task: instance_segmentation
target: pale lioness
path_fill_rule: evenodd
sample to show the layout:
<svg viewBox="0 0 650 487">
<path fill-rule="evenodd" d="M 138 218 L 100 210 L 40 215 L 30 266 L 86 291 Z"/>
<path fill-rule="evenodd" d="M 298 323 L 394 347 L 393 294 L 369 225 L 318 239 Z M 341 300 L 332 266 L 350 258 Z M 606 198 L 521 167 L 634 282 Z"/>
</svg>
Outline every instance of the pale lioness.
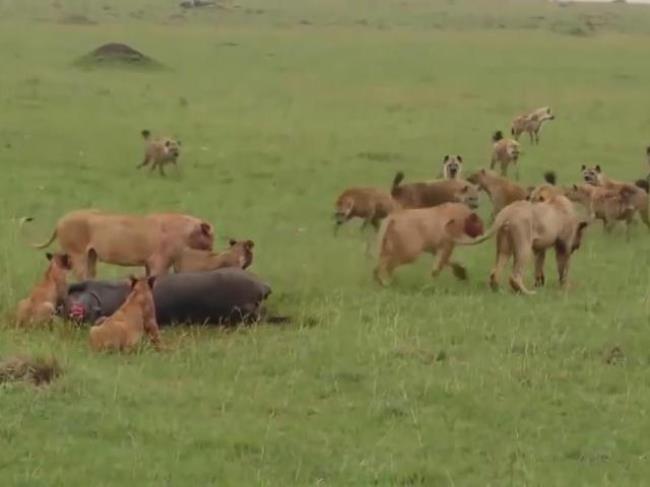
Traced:
<svg viewBox="0 0 650 487">
<path fill-rule="evenodd" d="M 374 272 L 375 279 L 384 286 L 388 284 L 394 270 L 399 266 L 412 262 L 423 252 L 428 252 L 434 255 L 440 250 L 439 262 L 431 274 L 435 277 L 447 266 L 451 266 L 454 275 L 460 279 L 466 279 L 465 267 L 456 262 L 449 261 L 455 246 L 454 239 L 463 235 L 474 238 L 483 233 L 483 224 L 479 216 L 463 203 L 445 203 L 431 208 L 400 210 L 392 213 L 382 224 L 378 239 L 379 260 Z"/>
<path fill-rule="evenodd" d="M 141 133 L 146 143 L 144 159 L 142 163 L 137 166 L 137 170 L 150 164 L 150 171 L 153 171 L 157 166 L 161 175 L 165 177 L 164 165 L 169 164 L 173 164 L 178 171 L 177 161 L 180 154 L 180 150 L 181 142 L 172 137 L 165 136 L 153 138 L 149 130 L 143 130 Z"/>
<path fill-rule="evenodd" d="M 497 131 L 492 135 L 493 146 L 490 165 L 490 169 L 493 170 L 498 163 L 500 170 L 501 177 L 506 177 L 508 168 L 510 165 L 514 165 L 515 169 L 515 176 L 518 181 L 519 177 L 519 169 L 518 162 L 520 155 L 520 144 L 514 140 L 504 138 L 502 131 Z"/>
<path fill-rule="evenodd" d="M 490 276 L 490 285 L 494 290 L 498 289 L 500 273 L 510 258 L 514 257 L 513 269 L 510 279 L 510 284 L 514 291 L 526 294 L 535 294 L 524 285 L 523 274 L 529 261 L 534 253 L 535 259 L 535 286 L 541 286 L 545 283 L 544 266 L 546 252 L 550 247 L 555 249 L 560 286 L 565 286 L 572 253 L 580 247 L 583 231 L 589 223 L 579 219 L 570 200 L 563 195 L 551 194 L 544 202 L 518 201 L 510 204 L 499 212 L 490 230 L 481 237 L 471 240 L 463 238 L 454 240 L 459 245 L 474 245 L 482 242 L 496 234 L 497 259 Z"/>
<path fill-rule="evenodd" d="M 253 263 L 253 254 L 254 242 L 251 240 L 239 240 L 229 239 L 229 248 L 219 253 L 215 253 L 211 251 L 199 250 L 185 248 L 180 257 L 173 265 L 175 272 L 202 272 L 215 270 L 223 268 L 235 268 L 246 269 Z"/>
<path fill-rule="evenodd" d="M 488 169 L 482 169 L 470 175 L 467 179 L 471 183 L 475 184 L 489 196 L 493 206 L 492 221 L 501 209 L 514 201 L 525 200 L 528 194 L 526 189 L 512 181 L 504 177 L 499 176 L 496 172 Z"/>
<path fill-rule="evenodd" d="M 45 248 L 57 239 L 61 248 L 70 258 L 73 271 L 78 279 L 95 278 L 97 261 L 123 266 L 144 266 L 149 275 L 160 275 L 166 273 L 186 247 L 201 250 L 212 250 L 214 236 L 212 225 L 198 218 L 178 213 L 160 213 L 143 216 L 106 213 L 96 210 L 77 210 L 69 213 L 60 218 L 50 238 L 45 243 L 32 245 L 36 248 Z M 33 220 L 29 218 L 23 221 Z"/>
<path fill-rule="evenodd" d="M 528 113 L 518 116 L 512 121 L 511 134 L 518 141 L 521 134 L 525 132 L 529 134 L 531 143 L 539 144 L 539 135 L 545 122 L 554 120 L 556 118 L 549 107 L 543 107 Z"/>
<path fill-rule="evenodd" d="M 479 191 L 476 186 L 462 179 L 435 180 L 435 181 L 401 184 L 404 178 L 404 173 L 398 172 L 394 178 L 391 190 L 391 194 L 395 201 L 403 208 L 412 209 L 433 207 L 444 203 L 453 202 L 463 203 L 472 208 L 477 208 L 479 200 Z"/>
</svg>

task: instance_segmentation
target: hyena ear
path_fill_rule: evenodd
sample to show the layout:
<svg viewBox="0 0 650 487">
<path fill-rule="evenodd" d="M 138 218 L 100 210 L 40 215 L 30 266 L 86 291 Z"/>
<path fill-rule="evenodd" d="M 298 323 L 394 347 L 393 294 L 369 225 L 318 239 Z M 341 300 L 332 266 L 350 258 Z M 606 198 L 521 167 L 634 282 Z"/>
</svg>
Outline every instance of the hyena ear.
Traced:
<svg viewBox="0 0 650 487">
<path fill-rule="evenodd" d="M 449 160 L 450 156 L 449 155 L 445 155 L 443 159 L 443 163 L 444 161 L 445 163 Z"/>
<path fill-rule="evenodd" d="M 53 257 L 53 254 L 49 252 L 46 252 L 45 255 L 48 261 L 51 261 Z"/>
<path fill-rule="evenodd" d="M 254 242 L 251 240 L 247 240 L 245 243 L 246 248 L 250 250 L 254 248 Z"/>
<path fill-rule="evenodd" d="M 595 169 L 597 173 L 601 173 L 601 169 L 600 165 L 596 165 L 595 168 Z"/>
<path fill-rule="evenodd" d="M 150 289 L 153 289 L 154 285 L 156 281 L 156 276 L 150 276 L 147 278 L 147 282 Z"/>
</svg>

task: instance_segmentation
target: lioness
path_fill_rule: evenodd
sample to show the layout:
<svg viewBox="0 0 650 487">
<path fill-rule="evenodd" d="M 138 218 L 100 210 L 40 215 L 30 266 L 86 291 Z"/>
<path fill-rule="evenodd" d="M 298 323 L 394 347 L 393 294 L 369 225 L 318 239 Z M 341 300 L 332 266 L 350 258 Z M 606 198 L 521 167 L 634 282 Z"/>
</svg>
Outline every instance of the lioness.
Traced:
<svg viewBox="0 0 650 487">
<path fill-rule="evenodd" d="M 463 203 L 446 203 L 430 208 L 401 210 L 393 213 L 383 222 L 378 238 L 379 260 L 374 272 L 375 279 L 382 285 L 387 285 L 395 268 L 414 261 L 423 251 L 435 255 L 437 251 L 441 252 L 436 268 L 432 272 L 433 277 L 437 276 L 446 266 L 450 265 L 455 276 L 460 279 L 466 279 L 466 269 L 458 263 L 450 261 L 454 246 L 454 237 L 465 235 L 474 238 L 483 233 L 483 224 L 479 216 Z"/>
<path fill-rule="evenodd" d="M 629 201 L 636 209 L 645 225 L 650 229 L 649 199 L 648 195 L 649 187 L 648 181 L 641 179 L 636 181 L 634 184 L 621 181 L 613 180 L 605 175 L 600 165 L 589 167 L 582 165 L 581 170 L 583 178 L 586 183 L 605 188 L 619 191 L 625 189 L 629 197 Z"/>
<path fill-rule="evenodd" d="M 456 202 L 463 203 L 474 209 L 478 207 L 479 195 L 478 188 L 472 184 L 462 179 L 454 179 L 412 183 L 406 184 L 401 184 L 404 178 L 404 173 L 398 172 L 394 178 L 391 190 L 392 197 L 399 203 L 402 208 L 410 209 L 431 207 L 450 202 Z"/>
<path fill-rule="evenodd" d="M 160 344 L 160 339 L 152 291 L 156 278 L 152 276 L 138 279 L 131 275 L 131 291 L 123 304 L 119 307 L 115 313 L 107 318 L 100 318 L 95 326 L 91 328 L 89 336 L 90 347 L 94 351 L 116 351 L 129 350 L 137 346 L 146 333 L 157 350 Z"/>
<path fill-rule="evenodd" d="M 463 160 L 460 155 L 445 155 L 443 160 L 443 164 L 442 173 L 443 179 L 460 179 L 462 171 Z"/>
<path fill-rule="evenodd" d="M 575 184 L 565 191 L 566 196 L 572 201 L 582 204 L 587 209 L 590 219 L 599 219 L 603 221 L 605 231 L 610 233 L 616 221 L 625 221 L 626 225 L 626 236 L 629 240 L 631 226 L 634 220 L 634 216 L 637 210 L 630 200 L 633 195 L 628 188 L 614 189 L 609 189 L 585 183 L 577 185 Z"/>
<path fill-rule="evenodd" d="M 212 225 L 195 217 L 178 213 L 161 213 L 144 216 L 105 213 L 97 210 L 77 210 L 69 213 L 60 218 L 49 240 L 32 246 L 39 249 L 47 247 L 57 238 L 63 251 L 69 255 L 73 271 L 78 279 L 86 279 L 95 277 L 97 260 L 108 263 L 124 266 L 144 266 L 149 275 L 163 275 L 180 256 L 185 247 L 201 250 L 212 250 L 214 236 Z M 23 221 L 33 220 L 29 218 Z"/>
<path fill-rule="evenodd" d="M 395 201 L 389 192 L 381 189 L 370 187 L 352 187 L 343 191 L 336 200 L 334 217 L 335 221 L 335 226 L 334 233 L 336 234 L 341 225 L 354 218 L 361 218 L 363 222 L 361 229 L 365 229 L 369 223 L 376 230 L 378 230 L 381 222 L 388 214 L 398 208 L 399 204 Z"/>
<path fill-rule="evenodd" d="M 488 195 L 493 205 L 492 221 L 496 215 L 502 208 L 515 201 L 525 200 L 528 194 L 526 189 L 506 178 L 500 176 L 494 171 L 487 169 L 482 169 L 468 176 L 467 180 L 473 184 L 475 184 Z"/>
<path fill-rule="evenodd" d="M 153 171 L 157 166 L 161 175 L 165 177 L 164 164 L 172 164 L 178 169 L 177 161 L 180 154 L 180 150 L 181 142 L 174 138 L 165 136 L 163 137 L 152 138 L 149 130 L 143 130 L 141 133 L 146 143 L 144 159 L 142 163 L 137 166 L 137 170 L 151 163 L 150 171 Z"/>
<path fill-rule="evenodd" d="M 535 254 L 535 286 L 541 286 L 545 283 L 544 264 L 546 251 L 553 246 L 555 250 L 560 285 L 564 286 L 566 282 L 571 254 L 580 247 L 583 231 L 589 223 L 578 219 L 571 201 L 563 195 L 554 194 L 547 200 L 537 203 L 526 200 L 514 202 L 502 209 L 489 231 L 481 237 L 473 240 L 462 238 L 455 239 L 455 243 L 463 245 L 473 245 L 483 242 L 496 233 L 497 260 L 490 276 L 490 285 L 494 290 L 498 289 L 500 273 L 510 257 L 514 256 L 514 261 L 510 284 L 514 291 L 526 294 L 535 294 L 527 289 L 523 281 L 523 273 L 531 257 Z"/>
<path fill-rule="evenodd" d="M 242 269 L 248 268 L 252 263 L 254 242 L 251 240 L 238 241 L 230 238 L 229 243 L 229 248 L 222 252 L 216 253 L 209 251 L 190 249 L 185 249 L 178 260 L 173 265 L 175 272 L 198 272 L 209 271 L 229 267 L 236 267 Z"/>
<path fill-rule="evenodd" d="M 16 311 L 16 322 L 19 326 L 43 324 L 49 322 L 54 316 L 58 304 L 64 300 L 67 293 L 67 272 L 71 269 L 69 257 L 65 254 L 56 254 L 46 253 L 46 256 L 50 263 L 42 279 L 33 289 L 29 296 L 18 303 Z"/>
<path fill-rule="evenodd" d="M 511 131 L 512 136 L 518 141 L 522 133 L 526 132 L 529 134 L 531 143 L 539 144 L 539 134 L 544 123 L 556 119 L 549 107 L 543 107 L 528 113 L 518 116 L 513 121 Z"/>
<path fill-rule="evenodd" d="M 490 169 L 493 171 L 497 163 L 499 163 L 501 176 L 506 177 L 507 175 L 508 166 L 511 164 L 515 166 L 515 178 L 519 180 L 519 172 L 518 161 L 520 154 L 520 146 L 518 142 L 514 140 L 504 138 L 502 131 L 497 131 L 492 135 L 493 147 L 490 165 Z"/>
</svg>

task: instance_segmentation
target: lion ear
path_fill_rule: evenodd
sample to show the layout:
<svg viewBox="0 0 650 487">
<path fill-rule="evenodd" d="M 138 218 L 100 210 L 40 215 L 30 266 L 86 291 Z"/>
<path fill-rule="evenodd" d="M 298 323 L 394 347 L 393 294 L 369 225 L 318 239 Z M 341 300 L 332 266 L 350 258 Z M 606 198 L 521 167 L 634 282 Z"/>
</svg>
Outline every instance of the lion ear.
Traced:
<svg viewBox="0 0 650 487">
<path fill-rule="evenodd" d="M 584 163 L 581 167 L 581 171 L 585 171 L 586 170 L 586 166 Z"/>
<path fill-rule="evenodd" d="M 443 161 L 443 162 L 447 162 L 448 161 L 450 156 L 449 155 L 445 155 Z"/>
<path fill-rule="evenodd" d="M 135 276 L 131 275 L 129 275 L 129 280 L 131 288 L 135 287 L 135 286 L 137 283 L 137 279 Z"/>
<path fill-rule="evenodd" d="M 573 184 L 573 190 L 576 190 L 577 192 L 578 188 L 576 184 Z"/>
<path fill-rule="evenodd" d="M 153 289 L 154 285 L 156 281 L 156 276 L 149 276 L 147 280 L 147 282 L 149 286 L 150 289 Z"/>
<path fill-rule="evenodd" d="M 249 250 L 254 248 L 254 242 L 251 240 L 247 240 L 245 243 L 246 246 Z"/>
<path fill-rule="evenodd" d="M 457 159 L 459 163 L 463 163 L 463 158 L 459 155 L 457 155 Z"/>
<path fill-rule="evenodd" d="M 600 165 L 596 165 L 595 168 L 596 172 L 601 173 L 601 169 Z"/>
<path fill-rule="evenodd" d="M 51 261 L 53 257 L 53 254 L 49 252 L 46 252 L 45 255 L 48 261 Z"/>
<path fill-rule="evenodd" d="M 211 236 L 212 234 L 212 227 L 210 224 L 206 222 L 202 222 L 200 226 L 200 229 L 203 234 L 207 236 Z"/>
</svg>

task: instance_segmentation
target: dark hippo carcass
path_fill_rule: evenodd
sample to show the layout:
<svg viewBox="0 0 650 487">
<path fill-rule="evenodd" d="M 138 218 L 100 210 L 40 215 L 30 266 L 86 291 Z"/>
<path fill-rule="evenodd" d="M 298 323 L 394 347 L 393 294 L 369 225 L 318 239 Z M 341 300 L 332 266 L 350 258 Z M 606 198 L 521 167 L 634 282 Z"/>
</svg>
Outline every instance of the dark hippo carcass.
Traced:
<svg viewBox="0 0 650 487">
<path fill-rule="evenodd" d="M 241 322 L 251 322 L 259 320 L 262 314 L 262 304 L 271 293 L 271 288 L 265 283 L 251 273 L 238 269 L 228 268 L 207 272 L 195 272 L 172 274 L 159 277 L 154 286 L 153 292 L 156 309 L 156 315 L 159 326 L 175 324 L 235 324 Z M 62 307 L 62 313 L 65 318 L 80 322 L 94 323 L 98 318 L 112 315 L 125 300 L 130 291 L 129 281 L 83 281 L 69 286 L 69 293 Z"/>
</svg>

